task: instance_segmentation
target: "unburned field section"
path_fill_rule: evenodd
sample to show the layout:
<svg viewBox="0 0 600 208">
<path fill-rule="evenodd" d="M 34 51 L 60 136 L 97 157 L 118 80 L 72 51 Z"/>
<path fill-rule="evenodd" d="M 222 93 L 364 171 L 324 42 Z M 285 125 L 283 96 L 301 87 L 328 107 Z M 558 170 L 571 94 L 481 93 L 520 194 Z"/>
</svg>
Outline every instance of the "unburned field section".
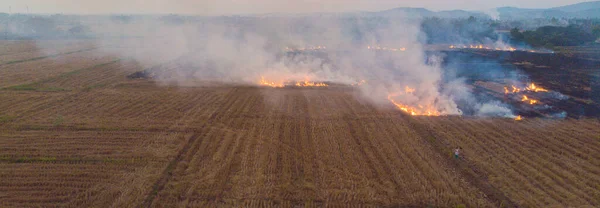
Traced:
<svg viewBox="0 0 600 208">
<path fill-rule="evenodd" d="M 116 85 L 127 80 L 126 76 L 135 71 L 140 69 L 137 61 L 126 59 L 127 60 L 115 59 L 114 60 L 89 67 L 83 68 L 60 74 L 59 75 L 42 80 L 9 88 L 9 90 L 20 90 L 43 91 L 59 91 L 82 90 L 88 91 L 93 89 Z"/>
<path fill-rule="evenodd" d="M 5 115 L 7 119 L 4 123 L 0 123 L 0 128 L 29 129 L 47 129 L 60 128 L 64 129 L 119 130 L 160 131 L 164 129 L 184 130 L 195 128 L 189 123 L 196 122 L 201 122 L 209 117 L 211 113 L 219 107 L 224 94 L 232 89 L 226 88 L 195 88 L 157 87 L 150 83 L 147 88 L 138 88 L 127 85 L 72 92 L 8 92 L 0 94 L 0 97 L 10 98 L 27 97 L 22 99 L 14 99 L 1 105 L 7 107 L 0 110 L 0 115 Z"/>
<path fill-rule="evenodd" d="M 62 54 L 71 53 L 83 50 L 89 50 L 95 48 L 95 42 L 91 40 L 32 40 L 22 41 L 0 40 L 0 65 L 9 64 L 17 62 L 21 62 L 33 59 L 40 59 L 46 57 L 57 56 Z"/>
<path fill-rule="evenodd" d="M 12 87 L 19 88 L 19 85 L 28 84 L 39 81 L 58 76 L 62 74 L 110 62 L 115 60 L 115 57 L 93 51 L 84 51 L 80 52 L 56 57 L 24 62 L 0 66 L 0 88 Z"/>
<path fill-rule="evenodd" d="M 330 205 L 348 206 L 357 204 L 387 206 L 443 206 L 465 204 L 472 206 L 488 206 L 492 205 L 477 190 L 461 180 L 458 174 L 440 162 L 440 158 L 405 123 L 405 117 L 396 111 L 379 111 L 365 103 L 358 102 L 352 89 L 298 89 L 243 88 L 239 87 L 226 94 L 223 102 L 206 123 L 195 129 L 193 138 L 172 171 L 163 186 L 159 186 L 158 195 L 149 197 L 150 205 L 157 207 L 170 206 L 259 206 Z"/>
<path fill-rule="evenodd" d="M 527 119 L 519 122 L 503 119 L 488 119 L 445 117 L 437 118 L 419 118 L 418 122 L 428 127 L 438 142 L 447 149 L 446 154 L 451 155 L 453 148 L 462 147 L 463 163 L 478 172 L 478 176 L 483 178 L 494 187 L 499 189 L 518 206 L 528 207 L 581 206 L 585 205 L 600 206 L 600 123 L 596 120 L 559 120 Z"/>
<path fill-rule="evenodd" d="M 0 207 L 69 206 L 129 207 L 134 206 L 187 206 L 210 207 L 221 205 L 243 207 L 263 206 L 328 205 L 419 206 L 440 206 L 497 207 L 501 205 L 534 206 L 598 206 L 600 179 L 600 123 L 596 120 L 501 119 L 458 117 L 413 117 L 405 115 L 391 106 L 375 106 L 361 98 L 358 92 L 349 87 L 303 88 L 275 88 L 220 86 L 188 87 L 163 86 L 144 80 L 126 80 L 117 69 L 130 70 L 137 68 L 135 63 L 121 61 L 38 83 L 39 88 L 57 87 L 70 90 L 53 92 L 13 90 L 0 90 L 0 158 Z M 452 159 L 452 149 L 461 146 L 463 158 L 459 160 Z"/>
<path fill-rule="evenodd" d="M 150 191 L 153 184 L 159 177 L 161 172 L 184 142 L 190 135 L 177 132 L 121 132 L 63 131 L 3 131 L 0 135 L 0 207 L 52 207 L 56 206 L 77 207 L 129 207 L 139 205 L 146 194 Z"/>
</svg>

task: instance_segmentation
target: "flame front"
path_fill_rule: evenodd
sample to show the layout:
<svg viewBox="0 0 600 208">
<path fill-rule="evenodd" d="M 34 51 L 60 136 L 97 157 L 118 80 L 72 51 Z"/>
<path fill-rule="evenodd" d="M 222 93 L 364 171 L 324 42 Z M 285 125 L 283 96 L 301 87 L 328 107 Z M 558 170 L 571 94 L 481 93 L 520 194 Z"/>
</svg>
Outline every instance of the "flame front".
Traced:
<svg viewBox="0 0 600 208">
<path fill-rule="evenodd" d="M 327 84 L 323 83 L 317 83 L 309 81 L 299 81 L 295 83 L 295 86 L 302 87 L 323 87 L 328 86 Z"/>
<path fill-rule="evenodd" d="M 533 105 L 539 102 L 538 100 L 531 99 L 529 98 L 525 95 L 524 94 L 521 100 L 521 101 L 526 102 L 527 102 L 532 105 Z"/>
<path fill-rule="evenodd" d="M 265 78 L 261 76 L 261 81 L 260 79 L 259 85 L 264 86 L 266 86 L 278 88 L 284 87 L 284 86 L 283 82 L 278 83 L 272 82 L 268 82 L 270 81 L 265 80 Z"/>
<path fill-rule="evenodd" d="M 494 48 L 480 44 L 478 45 L 458 45 L 460 46 L 454 45 L 450 45 L 449 48 L 452 49 L 483 49 L 487 50 L 506 51 L 516 51 L 517 49 L 513 47 L 494 47 Z"/>
<path fill-rule="evenodd" d="M 320 82 L 315 82 L 307 80 L 309 79 L 302 81 L 281 81 L 275 82 L 266 80 L 263 76 L 261 76 L 261 80 L 259 81 L 259 85 L 261 86 L 265 86 L 277 88 L 282 88 L 287 86 L 306 87 L 324 87 L 329 86 L 328 84 Z"/>
<path fill-rule="evenodd" d="M 529 83 L 531 84 L 527 86 L 526 89 L 526 90 L 536 92 L 547 92 L 549 91 L 543 88 L 539 87 L 538 87 L 533 83 Z"/>
<path fill-rule="evenodd" d="M 408 50 L 404 47 L 398 48 L 392 48 L 376 46 L 367 46 L 367 49 L 372 50 L 389 51 L 398 52 L 402 52 Z"/>
<path fill-rule="evenodd" d="M 413 116 L 439 116 L 442 114 L 432 106 L 430 105 L 425 106 L 421 105 L 415 106 L 406 105 L 394 100 L 394 97 L 396 97 L 403 94 L 410 94 L 416 91 L 414 90 L 416 89 L 406 86 L 405 88 L 405 92 L 395 93 L 388 94 L 387 99 L 399 109 Z"/>
<path fill-rule="evenodd" d="M 504 87 L 504 90 L 505 94 L 516 93 L 518 93 L 522 91 L 537 92 L 548 92 L 548 90 L 537 86 L 533 83 L 529 83 L 525 88 L 519 88 L 513 85 L 511 86 L 511 90 L 508 89 L 508 87 Z"/>
<path fill-rule="evenodd" d="M 507 94 L 514 94 L 522 92 L 547 92 L 549 91 L 545 89 L 537 86 L 533 83 L 529 83 L 525 88 L 519 88 L 513 85 L 510 90 L 509 88 L 505 86 L 504 89 L 504 93 Z M 526 95 L 522 95 L 520 101 L 527 103 L 531 105 L 539 104 L 539 100 L 532 99 L 530 98 Z M 517 95 L 521 96 L 521 93 Z"/>
<path fill-rule="evenodd" d="M 523 116 L 522 118 L 519 114 L 518 116 L 514 118 L 516 121 L 520 121 L 523 120 Z"/>
</svg>

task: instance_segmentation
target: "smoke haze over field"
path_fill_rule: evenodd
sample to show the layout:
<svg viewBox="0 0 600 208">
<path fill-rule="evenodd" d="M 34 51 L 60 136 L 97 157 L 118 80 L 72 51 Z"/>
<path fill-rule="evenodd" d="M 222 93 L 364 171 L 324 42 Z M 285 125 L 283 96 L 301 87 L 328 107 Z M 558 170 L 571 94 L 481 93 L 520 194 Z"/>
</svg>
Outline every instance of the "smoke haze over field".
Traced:
<svg viewBox="0 0 600 208">
<path fill-rule="evenodd" d="M 327 16 L 312 15 L 296 17 L 210 17 L 175 23 L 161 19 L 136 19 L 125 22 L 105 20 L 86 22 L 103 51 L 123 57 L 134 57 L 143 67 L 151 67 L 156 74 L 155 78 L 159 83 L 175 85 L 189 85 L 204 80 L 251 85 L 257 85 L 261 79 L 275 82 L 307 80 L 352 84 L 365 80 L 367 84 L 360 86 L 363 96 L 375 103 L 389 105 L 391 99 L 400 104 L 408 106 L 421 106 L 424 112 L 433 112 L 444 115 L 463 114 L 455 102 L 471 103 L 470 111 L 474 114 L 484 107 L 485 113 L 476 113 L 483 115 L 499 115 L 490 112 L 497 103 L 490 104 L 471 98 L 471 92 L 458 77 L 443 81 L 442 58 L 439 54 L 425 54 L 421 41 L 424 37 L 419 20 L 397 15 L 392 17 L 355 15 Z M 369 47 L 402 48 L 406 51 L 391 51 L 369 50 Z M 294 50 L 321 46 L 325 49 L 299 52 Z M 499 107 L 505 117 L 508 109 Z M 408 93 L 408 87 L 415 90 Z"/>
<path fill-rule="evenodd" d="M 510 111 L 499 102 L 473 98 L 472 93 L 461 77 L 444 78 L 443 54 L 424 54 L 423 39 L 432 39 L 422 32 L 422 20 L 398 11 L 392 14 L 364 14 L 360 13 L 293 15 L 197 17 L 189 17 L 173 15 L 163 16 L 55 16 L 48 19 L 34 19 L 32 29 L 13 27 L 26 33 L 38 30 L 34 23 L 53 23 L 52 21 L 62 21 L 80 26 L 84 37 L 91 37 L 101 51 L 124 58 L 133 58 L 145 68 L 151 68 L 158 83 L 173 85 L 194 85 L 202 81 L 212 81 L 248 85 L 258 85 L 261 80 L 278 83 L 307 80 L 340 83 L 349 85 L 365 81 L 359 88 L 363 96 L 373 103 L 387 105 L 393 104 L 400 108 L 418 108 L 415 114 L 452 115 L 464 114 L 456 103 L 467 103 L 469 115 L 496 116 L 511 116 Z M 464 43 L 475 40 L 457 33 L 453 38 Z M 464 31 L 478 31 L 479 25 L 475 24 Z M 69 29 L 68 37 L 79 37 Z M 323 47 L 316 50 L 300 51 L 312 47 Z M 372 50 L 373 48 L 390 49 L 395 50 Z"/>
<path fill-rule="evenodd" d="M 377 11 L 400 7 L 422 7 L 434 10 L 453 10 L 457 9 L 472 10 L 488 10 L 495 7 L 510 6 L 533 8 L 545 8 L 581 2 L 580 0 L 527 0 L 519 1 L 515 0 L 501 1 L 496 0 L 492 1 L 466 0 L 455 1 L 435 0 L 415 0 L 403 1 L 381 0 L 320 0 L 298 1 L 263 0 L 225 0 L 221 1 L 203 0 L 196 1 L 192 0 L 179 0 L 175 1 L 161 0 L 150 1 L 138 0 L 110 0 L 98 1 L 86 0 L 82 1 L 78 0 L 5 0 L 1 2 L 4 8 L 0 8 L 0 12 L 8 12 L 8 6 L 12 6 L 12 12 L 26 13 L 29 7 L 29 12 L 42 13 L 92 14 L 132 13 L 137 14 L 147 13 L 164 14 L 174 13 L 185 14 L 216 15 L 231 14 L 291 13 L 324 12 L 369 11 Z"/>
</svg>

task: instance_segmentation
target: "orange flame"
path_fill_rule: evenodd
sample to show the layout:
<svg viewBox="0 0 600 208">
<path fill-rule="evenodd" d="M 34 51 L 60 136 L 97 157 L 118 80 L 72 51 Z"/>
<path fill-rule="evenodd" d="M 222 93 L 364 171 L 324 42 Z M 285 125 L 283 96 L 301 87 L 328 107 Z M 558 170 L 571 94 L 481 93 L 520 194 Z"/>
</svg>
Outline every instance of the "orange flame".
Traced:
<svg viewBox="0 0 600 208">
<path fill-rule="evenodd" d="M 512 90 L 513 91 L 508 91 L 510 90 L 506 87 L 504 87 L 505 93 L 505 94 L 514 93 L 518 93 L 522 91 L 539 92 L 548 92 L 548 90 L 537 86 L 533 83 L 529 83 L 525 88 L 520 88 L 516 87 L 513 85 L 511 86 Z"/>
<path fill-rule="evenodd" d="M 260 79 L 259 85 L 263 86 L 267 86 L 271 87 L 280 88 L 284 87 L 284 86 L 283 82 L 278 83 L 272 82 L 270 82 L 264 79 L 265 78 L 261 76 L 261 81 Z"/>
<path fill-rule="evenodd" d="M 328 84 L 320 82 L 314 82 L 307 80 L 309 79 L 302 81 L 280 81 L 278 82 L 268 81 L 263 77 L 261 75 L 261 80 L 259 81 L 259 85 L 277 88 L 282 88 L 286 86 L 308 87 L 324 87 L 329 86 Z"/>
<path fill-rule="evenodd" d="M 441 114 L 440 112 L 436 110 L 433 106 L 429 105 L 427 106 L 419 105 L 415 107 L 403 104 L 393 99 L 393 97 L 403 94 L 401 91 L 400 93 L 396 93 L 388 94 L 387 99 L 399 109 L 413 116 L 440 116 Z M 406 93 L 411 93 L 415 91 L 416 90 L 407 86 L 405 88 Z"/>
<path fill-rule="evenodd" d="M 302 87 L 323 87 L 328 86 L 327 84 L 323 83 L 317 83 L 309 81 L 299 81 L 295 83 L 295 86 Z"/>
<path fill-rule="evenodd" d="M 520 89 L 514 86 L 510 86 L 512 87 L 512 93 L 516 93 L 520 92 Z"/>
<path fill-rule="evenodd" d="M 526 89 L 526 90 L 536 92 L 547 92 L 549 91 L 543 88 L 539 87 L 538 87 L 533 83 L 529 83 L 531 84 L 527 86 Z"/>
<path fill-rule="evenodd" d="M 516 121 L 520 121 L 523 120 L 523 116 L 522 118 L 519 114 L 518 116 L 514 118 Z"/>
<path fill-rule="evenodd" d="M 529 102 L 529 104 L 533 105 L 539 102 L 538 101 L 538 100 L 531 99 L 529 98 L 525 95 L 524 94 L 521 100 L 521 101 L 525 102 Z"/>
</svg>

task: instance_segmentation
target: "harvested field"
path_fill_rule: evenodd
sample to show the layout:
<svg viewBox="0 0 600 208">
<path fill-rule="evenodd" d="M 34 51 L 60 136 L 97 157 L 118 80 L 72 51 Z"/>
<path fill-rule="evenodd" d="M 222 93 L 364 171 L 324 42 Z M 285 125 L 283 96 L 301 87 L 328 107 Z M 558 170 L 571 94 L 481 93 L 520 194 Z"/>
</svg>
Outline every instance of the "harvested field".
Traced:
<svg viewBox="0 0 600 208">
<path fill-rule="evenodd" d="M 59 52 L 63 52 L 75 49 L 80 49 L 94 46 L 95 41 L 91 40 L 0 40 L 0 46 L 3 46 L 0 49 L 0 56 L 15 54 L 29 53 L 46 54 L 51 54 Z M 7 60 L 10 61 L 15 61 L 13 60 Z"/>
<path fill-rule="evenodd" d="M 0 88 L 11 87 L 15 87 L 19 88 L 19 85 L 30 84 L 41 81 L 75 71 L 92 67 L 114 61 L 116 58 L 106 55 L 101 55 L 93 51 L 83 51 L 81 52 L 51 58 L 28 61 L 7 65 L 0 66 Z"/>
<path fill-rule="evenodd" d="M 387 207 L 394 206 L 423 207 L 535 207 L 600 206 L 600 122 L 596 119 L 574 119 L 554 120 L 534 118 L 517 121 L 510 119 L 448 116 L 436 117 L 411 117 L 389 105 L 374 105 L 363 100 L 355 88 L 345 86 L 277 88 L 227 85 L 171 86 L 144 79 L 127 79 L 127 75 L 145 69 L 134 61 L 104 56 L 88 51 L 51 58 L 0 66 L 0 159 L 0 207 L 155 207 L 176 206 L 205 207 L 226 206 L 230 207 L 359 206 Z M 452 158 L 452 150 L 458 146 L 462 148 L 463 156 L 459 159 Z"/>
<path fill-rule="evenodd" d="M 486 177 L 491 186 L 496 187 L 507 195 L 514 203 L 524 207 L 579 206 L 600 204 L 600 181 L 598 175 L 600 171 L 600 123 L 596 120 L 572 120 L 564 121 L 542 120 L 532 120 L 521 122 L 502 119 L 465 119 L 449 117 L 430 119 L 418 118 L 419 122 L 428 127 L 432 133 L 431 137 L 442 147 L 459 147 L 463 148 L 465 166 L 474 169 L 481 175 Z"/>
</svg>

